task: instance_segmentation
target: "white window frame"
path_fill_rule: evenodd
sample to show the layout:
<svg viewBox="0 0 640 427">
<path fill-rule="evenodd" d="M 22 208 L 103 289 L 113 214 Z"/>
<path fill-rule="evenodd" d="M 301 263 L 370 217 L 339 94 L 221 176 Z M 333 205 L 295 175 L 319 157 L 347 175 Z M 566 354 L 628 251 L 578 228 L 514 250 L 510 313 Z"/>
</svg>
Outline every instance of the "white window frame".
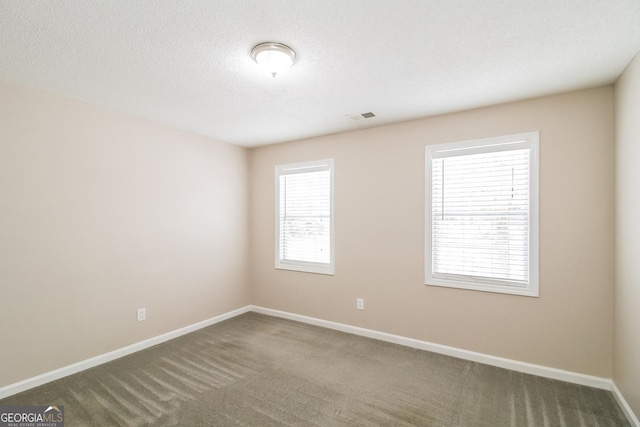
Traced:
<svg viewBox="0 0 640 427">
<path fill-rule="evenodd" d="M 426 198 L 425 203 L 425 285 L 446 287 L 538 297 L 539 293 L 539 131 L 519 134 L 465 141 L 431 145 L 426 145 L 425 162 L 426 166 L 425 177 Z M 432 162 L 434 158 L 496 151 L 497 147 L 505 150 L 528 148 L 530 152 L 529 161 L 529 232 L 528 236 L 529 248 L 529 276 L 526 286 L 514 286 L 513 282 L 485 279 L 480 278 L 472 280 L 467 276 L 461 280 L 453 275 L 446 277 L 433 277 L 432 228 Z"/>
<path fill-rule="evenodd" d="M 321 160 L 281 165 L 275 165 L 275 268 L 278 269 L 330 275 L 335 275 L 335 259 L 334 204 L 334 159 L 325 159 Z M 309 262 L 297 260 L 281 260 L 280 239 L 280 176 L 307 172 L 326 171 L 330 171 L 330 263 Z"/>
</svg>

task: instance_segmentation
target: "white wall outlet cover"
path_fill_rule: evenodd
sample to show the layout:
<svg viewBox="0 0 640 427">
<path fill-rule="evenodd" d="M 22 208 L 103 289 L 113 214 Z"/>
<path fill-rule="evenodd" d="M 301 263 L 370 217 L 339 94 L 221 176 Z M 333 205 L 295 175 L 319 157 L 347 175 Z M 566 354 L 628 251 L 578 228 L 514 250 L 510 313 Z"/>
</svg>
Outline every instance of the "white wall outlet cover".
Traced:
<svg viewBox="0 0 640 427">
<path fill-rule="evenodd" d="M 364 299 L 360 298 L 357 298 L 357 309 L 362 310 L 364 310 Z"/>
<path fill-rule="evenodd" d="M 136 314 L 137 312 L 137 318 L 138 322 L 143 321 L 146 319 L 146 308 L 140 308 L 142 309 L 137 309 Z"/>
</svg>

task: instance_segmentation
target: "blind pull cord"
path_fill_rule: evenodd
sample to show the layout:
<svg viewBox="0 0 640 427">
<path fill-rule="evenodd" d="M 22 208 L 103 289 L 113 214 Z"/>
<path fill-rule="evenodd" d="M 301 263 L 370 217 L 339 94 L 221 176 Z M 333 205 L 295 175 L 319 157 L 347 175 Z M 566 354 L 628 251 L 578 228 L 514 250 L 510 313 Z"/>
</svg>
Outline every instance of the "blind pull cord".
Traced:
<svg viewBox="0 0 640 427">
<path fill-rule="evenodd" d="M 441 210 L 442 208 L 441 217 L 442 221 L 444 221 L 444 211 L 445 205 L 444 207 L 445 193 L 445 180 L 444 182 L 445 172 L 444 173 L 445 164 L 444 157 L 442 160 L 442 197 L 441 206 L 442 204 Z"/>
</svg>

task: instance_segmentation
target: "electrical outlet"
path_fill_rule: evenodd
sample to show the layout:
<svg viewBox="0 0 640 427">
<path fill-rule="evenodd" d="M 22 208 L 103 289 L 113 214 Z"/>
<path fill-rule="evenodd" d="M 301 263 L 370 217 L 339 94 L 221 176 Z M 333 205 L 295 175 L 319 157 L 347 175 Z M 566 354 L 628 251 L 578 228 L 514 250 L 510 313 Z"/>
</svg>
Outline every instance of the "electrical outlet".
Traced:
<svg viewBox="0 0 640 427">
<path fill-rule="evenodd" d="M 136 310 L 137 316 L 137 321 L 140 322 L 146 320 L 146 308 L 141 308 Z"/>
<path fill-rule="evenodd" d="M 356 306 L 358 310 L 364 310 L 364 299 L 362 298 L 357 298 Z"/>
</svg>

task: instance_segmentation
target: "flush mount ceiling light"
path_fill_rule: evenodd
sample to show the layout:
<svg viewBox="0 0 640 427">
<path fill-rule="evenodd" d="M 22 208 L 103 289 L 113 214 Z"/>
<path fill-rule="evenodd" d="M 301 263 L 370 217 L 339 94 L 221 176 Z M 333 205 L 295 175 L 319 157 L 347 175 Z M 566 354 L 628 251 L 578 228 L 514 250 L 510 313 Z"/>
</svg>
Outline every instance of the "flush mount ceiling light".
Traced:
<svg viewBox="0 0 640 427">
<path fill-rule="evenodd" d="M 280 43 L 272 42 L 265 42 L 254 46 L 251 52 L 252 57 L 260 66 L 264 68 L 275 78 L 277 74 L 280 74 L 293 65 L 296 57 L 296 53 L 290 47 Z"/>
</svg>

